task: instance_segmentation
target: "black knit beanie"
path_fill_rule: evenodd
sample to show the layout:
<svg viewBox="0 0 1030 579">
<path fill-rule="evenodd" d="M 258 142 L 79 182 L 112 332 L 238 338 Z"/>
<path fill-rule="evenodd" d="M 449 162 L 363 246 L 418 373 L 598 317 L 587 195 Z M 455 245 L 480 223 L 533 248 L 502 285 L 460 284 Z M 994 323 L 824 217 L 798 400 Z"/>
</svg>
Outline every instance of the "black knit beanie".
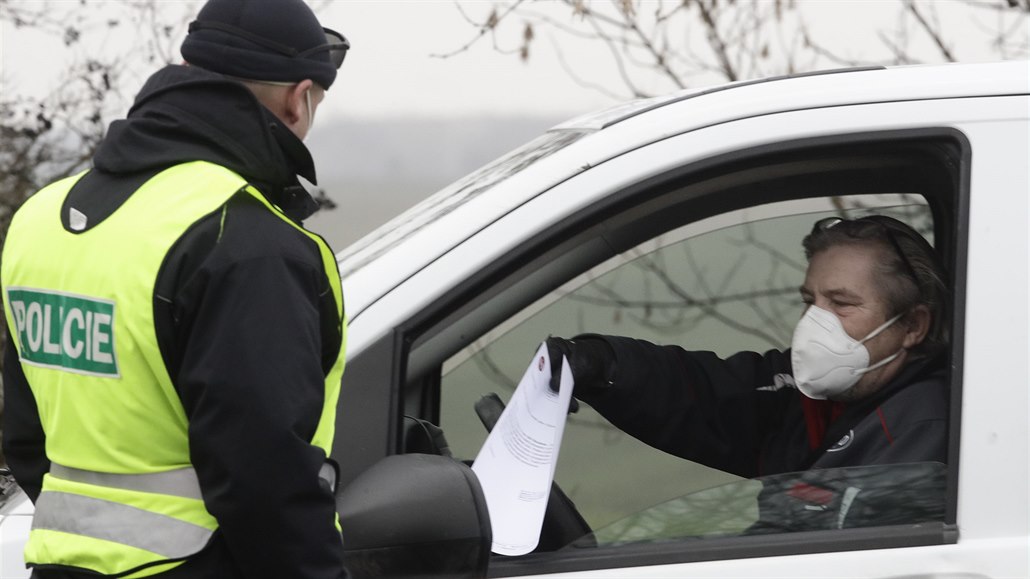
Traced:
<svg viewBox="0 0 1030 579">
<path fill-rule="evenodd" d="M 329 50 L 320 50 L 300 56 L 305 51 L 324 46 L 336 40 L 329 38 L 312 11 L 303 0 L 208 0 L 199 13 L 181 47 L 181 54 L 188 63 L 211 71 L 242 79 L 283 82 L 298 82 L 310 78 L 327 90 L 336 78 L 337 68 Z"/>
</svg>

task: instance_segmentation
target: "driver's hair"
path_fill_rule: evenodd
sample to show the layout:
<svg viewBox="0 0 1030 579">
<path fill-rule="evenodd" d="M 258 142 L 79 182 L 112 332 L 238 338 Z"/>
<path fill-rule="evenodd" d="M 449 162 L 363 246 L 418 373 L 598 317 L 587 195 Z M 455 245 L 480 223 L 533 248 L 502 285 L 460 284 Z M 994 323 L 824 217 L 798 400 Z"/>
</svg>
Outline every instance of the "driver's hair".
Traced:
<svg viewBox="0 0 1030 579">
<path fill-rule="evenodd" d="M 922 236 L 907 224 L 889 217 L 877 215 L 850 220 L 825 219 L 817 222 L 812 231 L 803 241 L 806 257 L 810 260 L 816 254 L 834 246 L 847 245 L 877 246 L 884 259 L 878 264 L 877 271 L 889 312 L 904 314 L 901 321 L 905 321 L 908 313 L 917 305 L 925 305 L 931 314 L 930 326 L 924 341 L 910 350 L 912 354 L 922 357 L 934 356 L 944 351 L 949 343 L 950 318 L 948 314 L 949 294 L 946 273 L 936 252 Z"/>
</svg>

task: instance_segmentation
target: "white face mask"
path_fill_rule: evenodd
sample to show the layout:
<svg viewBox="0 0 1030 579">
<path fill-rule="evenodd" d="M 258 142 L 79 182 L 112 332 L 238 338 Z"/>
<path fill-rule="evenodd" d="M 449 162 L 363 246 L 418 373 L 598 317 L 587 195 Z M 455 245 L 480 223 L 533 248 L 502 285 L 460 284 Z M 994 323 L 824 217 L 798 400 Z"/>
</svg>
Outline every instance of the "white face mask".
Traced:
<svg viewBox="0 0 1030 579">
<path fill-rule="evenodd" d="M 887 364 L 899 356 L 902 350 L 870 366 L 868 349 L 862 344 L 879 334 L 900 318 L 900 313 L 872 331 L 863 340 L 855 340 L 847 334 L 837 316 L 826 310 L 810 305 L 796 327 L 793 335 L 791 357 L 794 379 L 799 390 L 812 399 L 827 399 L 845 392 L 857 383 L 863 374 Z"/>
</svg>

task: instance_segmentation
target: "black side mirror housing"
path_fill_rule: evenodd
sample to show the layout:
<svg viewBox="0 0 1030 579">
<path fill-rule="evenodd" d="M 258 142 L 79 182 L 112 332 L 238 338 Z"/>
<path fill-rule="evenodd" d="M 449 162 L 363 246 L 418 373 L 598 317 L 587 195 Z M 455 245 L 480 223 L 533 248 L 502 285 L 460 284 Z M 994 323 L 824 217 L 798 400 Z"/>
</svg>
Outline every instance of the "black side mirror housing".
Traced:
<svg viewBox="0 0 1030 579">
<path fill-rule="evenodd" d="M 345 558 L 348 569 L 355 578 L 374 577 L 431 577 L 451 578 L 484 577 L 489 563 L 492 534 L 485 498 L 477 478 L 468 466 L 451 458 L 424 454 L 406 454 L 386 457 L 359 475 L 337 495 L 337 505 L 343 533 Z"/>
</svg>

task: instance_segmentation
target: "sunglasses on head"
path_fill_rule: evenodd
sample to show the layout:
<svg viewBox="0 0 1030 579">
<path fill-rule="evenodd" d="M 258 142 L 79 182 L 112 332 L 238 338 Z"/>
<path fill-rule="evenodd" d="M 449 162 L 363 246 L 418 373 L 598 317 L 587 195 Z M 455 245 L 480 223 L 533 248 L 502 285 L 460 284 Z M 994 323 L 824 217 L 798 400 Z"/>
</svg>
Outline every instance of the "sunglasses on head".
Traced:
<svg viewBox="0 0 1030 579">
<path fill-rule="evenodd" d="M 209 21 L 192 21 L 189 26 L 189 32 L 191 33 L 197 30 L 215 30 L 233 35 L 283 55 L 295 58 L 303 58 L 316 54 L 327 52 L 331 62 L 338 70 L 342 65 L 350 46 L 349 42 L 343 35 L 328 28 L 322 28 L 328 43 L 301 51 L 289 46 L 265 38 L 240 28 L 219 22 Z"/>
<path fill-rule="evenodd" d="M 897 239 L 897 235 L 903 235 L 911 239 L 913 233 L 892 218 L 878 215 L 872 215 L 850 220 L 837 217 L 829 217 L 817 221 L 813 227 L 813 232 L 828 230 L 842 223 L 856 224 L 870 228 L 870 230 L 861 228 L 853 232 L 855 237 L 864 237 L 863 234 L 874 228 L 882 232 L 903 264 L 907 272 L 918 287 L 920 279 Z"/>
</svg>

